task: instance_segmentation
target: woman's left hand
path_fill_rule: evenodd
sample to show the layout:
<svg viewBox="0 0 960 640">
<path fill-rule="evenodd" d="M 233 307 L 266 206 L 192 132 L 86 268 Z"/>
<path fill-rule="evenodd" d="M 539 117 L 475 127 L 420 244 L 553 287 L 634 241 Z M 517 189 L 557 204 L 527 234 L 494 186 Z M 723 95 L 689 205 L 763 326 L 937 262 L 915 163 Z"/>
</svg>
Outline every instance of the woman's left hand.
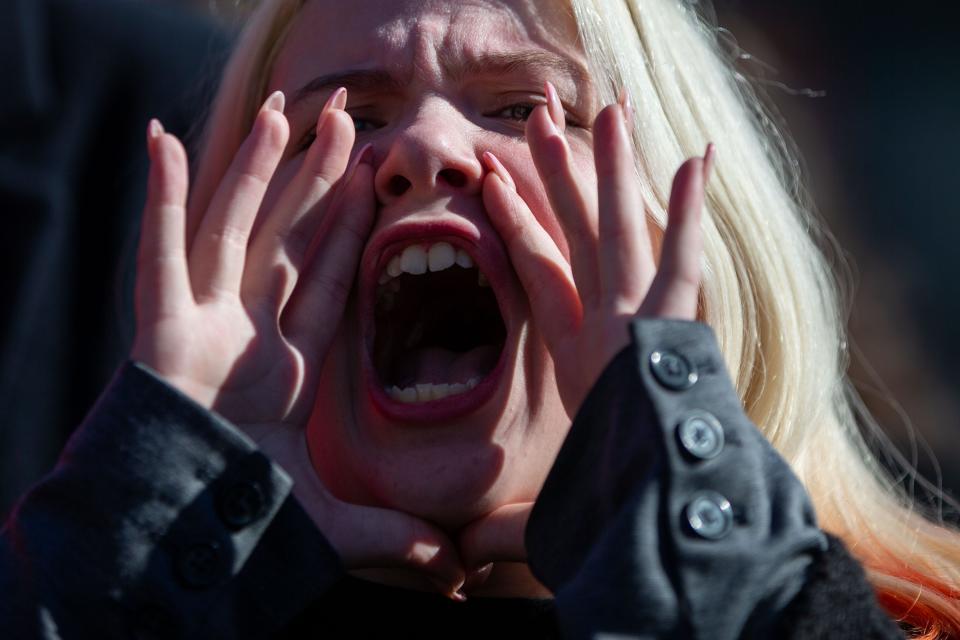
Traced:
<svg viewBox="0 0 960 640">
<path fill-rule="evenodd" d="M 483 185 L 484 204 L 506 247 L 530 302 L 533 318 L 554 360 L 559 392 L 567 413 L 573 417 L 605 367 L 629 341 L 628 324 L 637 317 L 663 317 L 692 320 L 697 318 L 702 244 L 700 225 L 705 186 L 714 160 L 712 144 L 703 158 L 689 158 L 675 174 L 668 210 L 668 224 L 662 240 L 659 269 L 656 265 L 637 175 L 628 123 L 633 119 L 629 104 L 607 105 L 594 120 L 593 137 L 597 179 L 595 189 L 587 188 L 573 166 L 570 149 L 564 134 L 564 113 L 552 85 L 547 86 L 548 105 L 535 109 L 525 129 L 532 156 L 550 202 L 561 223 L 570 252 L 569 260 L 518 194 L 513 179 L 499 160 L 489 153 L 483 156 L 490 170 Z M 458 546 L 468 570 L 498 561 L 522 562 L 526 560 L 523 537 L 533 503 L 505 505 L 465 527 Z"/>
<path fill-rule="evenodd" d="M 709 145 L 704 158 L 690 158 L 680 167 L 674 179 L 659 265 L 655 261 L 627 123 L 633 120 L 630 105 L 612 104 L 603 109 L 594 121 L 593 140 L 597 179 L 593 189 L 576 172 L 565 133 L 564 111 L 551 84 L 547 87 L 548 104 L 537 108 L 527 122 L 526 133 L 534 162 L 552 207 L 560 222 L 571 255 L 564 256 L 557 243 L 546 231 L 517 192 L 506 168 L 489 152 L 484 156 L 490 169 L 483 186 L 484 206 L 507 248 L 514 267 L 530 302 L 533 319 L 554 361 L 559 392 L 568 415 L 572 418 L 607 364 L 629 342 L 628 325 L 636 317 L 661 317 L 695 320 L 698 308 L 702 243 L 700 225 L 705 183 L 712 165 L 713 147 Z"/>
</svg>

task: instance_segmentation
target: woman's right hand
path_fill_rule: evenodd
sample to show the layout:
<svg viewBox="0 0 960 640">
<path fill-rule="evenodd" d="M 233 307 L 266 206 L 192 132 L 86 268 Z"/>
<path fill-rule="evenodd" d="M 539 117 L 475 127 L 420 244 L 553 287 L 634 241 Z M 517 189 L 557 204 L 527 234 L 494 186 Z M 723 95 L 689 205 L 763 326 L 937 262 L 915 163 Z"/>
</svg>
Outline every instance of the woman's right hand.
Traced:
<svg viewBox="0 0 960 640">
<path fill-rule="evenodd" d="M 403 513 L 341 502 L 324 488 L 309 458 L 303 429 L 312 409 L 319 372 L 342 315 L 374 216 L 373 171 L 366 148 L 347 167 L 355 136 L 352 118 L 344 111 L 346 91 L 334 92 L 318 119 L 317 134 L 298 171 L 267 212 L 262 202 L 290 137 L 282 92 L 269 96 L 206 210 L 196 224 L 188 225 L 186 210 L 188 183 L 187 158 L 181 143 L 153 120 L 147 132 L 151 167 L 138 256 L 136 291 L 137 332 L 131 357 L 145 364 L 197 403 L 226 417 L 257 442 L 261 449 L 293 477 L 295 495 L 350 569 L 402 567 L 426 573 L 442 592 L 453 595 L 464 581 L 454 544 L 433 525 Z"/>
</svg>

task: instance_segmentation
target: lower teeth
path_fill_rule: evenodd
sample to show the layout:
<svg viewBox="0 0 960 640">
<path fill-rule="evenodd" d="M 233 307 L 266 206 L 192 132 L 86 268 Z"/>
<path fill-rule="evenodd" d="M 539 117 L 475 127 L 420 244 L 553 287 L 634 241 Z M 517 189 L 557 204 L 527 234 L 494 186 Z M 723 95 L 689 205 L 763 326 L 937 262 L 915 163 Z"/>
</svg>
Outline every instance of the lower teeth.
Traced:
<svg viewBox="0 0 960 640">
<path fill-rule="evenodd" d="M 408 404 L 418 404 L 441 399 L 449 396 L 462 394 L 476 387 L 481 379 L 475 377 L 470 379 L 465 383 L 454 383 L 450 384 L 442 383 L 435 384 L 431 383 L 419 384 L 410 387 L 400 388 L 396 386 L 389 387 L 385 389 L 388 396 L 395 401 Z"/>
</svg>

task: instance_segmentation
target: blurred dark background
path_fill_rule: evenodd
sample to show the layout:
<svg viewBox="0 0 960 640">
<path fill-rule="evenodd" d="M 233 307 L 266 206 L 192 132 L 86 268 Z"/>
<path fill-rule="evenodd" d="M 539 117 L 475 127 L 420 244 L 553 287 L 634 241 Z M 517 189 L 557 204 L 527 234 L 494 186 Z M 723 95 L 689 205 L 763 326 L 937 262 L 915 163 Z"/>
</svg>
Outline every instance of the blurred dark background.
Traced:
<svg viewBox="0 0 960 640">
<path fill-rule="evenodd" d="M 193 141 L 240 18 L 255 2 L 248 0 L 0 0 L 0 207 L 9 222 L 0 238 L 0 295 L 6 306 L 0 317 L 0 515 L 29 486 L 52 467 L 67 436 L 80 421 L 127 352 L 131 281 L 129 275 L 146 169 L 143 134 L 148 118 L 159 115 L 168 129 Z M 855 283 L 851 328 L 855 359 L 850 373 L 871 410 L 908 460 L 955 496 L 960 489 L 960 384 L 952 363 L 960 361 L 960 341 L 953 330 L 960 308 L 956 240 L 960 227 L 953 156 L 960 145 L 960 44 L 955 32 L 960 10 L 930 0 L 902 5 L 816 0 L 715 0 L 716 15 L 739 71 L 761 87 L 771 107 L 778 111 L 805 159 L 805 177 L 818 208 L 854 265 Z"/>
<path fill-rule="evenodd" d="M 960 490 L 960 381 L 954 370 L 960 359 L 960 338 L 955 330 L 960 313 L 958 172 L 953 160 L 960 145 L 960 42 L 956 31 L 960 10 L 955 3 L 924 1 L 909 3 L 828 2 L 824 0 L 718 0 L 715 5 L 720 26 L 729 30 L 742 52 L 738 68 L 760 85 L 785 122 L 805 161 L 805 178 L 819 211 L 851 261 L 855 284 L 850 324 L 853 359 L 850 374 L 866 403 L 899 449 L 934 483 L 941 482 L 954 498 Z"/>
</svg>

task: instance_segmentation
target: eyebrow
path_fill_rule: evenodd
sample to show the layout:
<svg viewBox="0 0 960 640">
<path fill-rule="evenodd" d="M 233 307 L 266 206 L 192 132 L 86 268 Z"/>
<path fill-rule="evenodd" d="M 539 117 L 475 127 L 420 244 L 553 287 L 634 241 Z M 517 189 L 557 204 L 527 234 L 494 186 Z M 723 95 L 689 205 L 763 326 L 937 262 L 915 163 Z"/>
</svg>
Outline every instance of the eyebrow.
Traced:
<svg viewBox="0 0 960 640">
<path fill-rule="evenodd" d="M 340 87 L 345 87 L 349 92 L 376 91 L 397 92 L 405 85 L 385 69 L 370 69 L 368 70 L 351 70 L 322 75 L 311 80 L 297 90 L 292 97 L 290 109 L 295 109 L 297 105 L 314 94 L 332 91 Z"/>
<path fill-rule="evenodd" d="M 457 80 L 472 76 L 508 75 L 526 71 L 533 71 L 550 78 L 561 74 L 569 77 L 579 86 L 589 82 L 589 75 L 582 66 L 565 57 L 542 50 L 533 50 L 520 52 L 483 54 L 466 60 L 440 52 L 440 64 L 446 74 Z M 341 71 L 319 76 L 306 83 L 293 94 L 288 111 L 292 111 L 303 101 L 315 94 L 332 91 L 341 86 L 352 92 L 376 91 L 381 92 L 401 92 L 408 84 L 385 69 L 374 69 Z"/>
</svg>

